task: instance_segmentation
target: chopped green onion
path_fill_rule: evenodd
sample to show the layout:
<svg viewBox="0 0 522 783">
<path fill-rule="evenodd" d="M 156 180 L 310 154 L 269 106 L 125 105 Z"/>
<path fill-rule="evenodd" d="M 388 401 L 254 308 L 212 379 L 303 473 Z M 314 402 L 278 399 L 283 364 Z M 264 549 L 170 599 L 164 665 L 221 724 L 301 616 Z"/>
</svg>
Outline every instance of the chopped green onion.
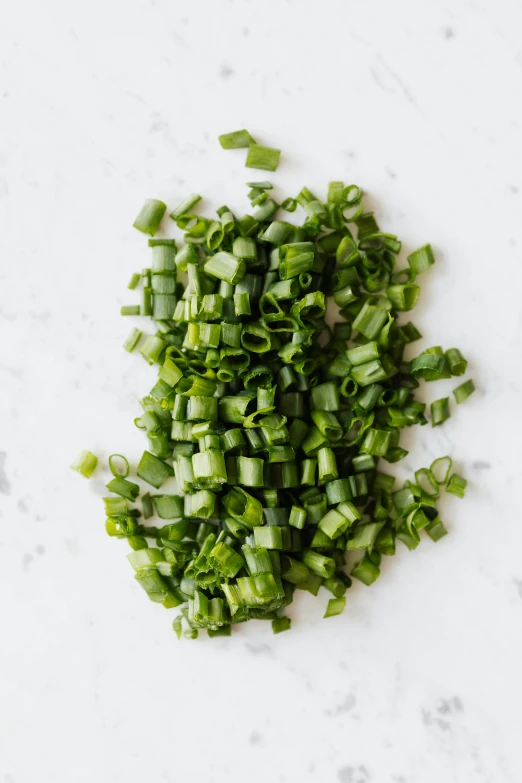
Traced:
<svg viewBox="0 0 522 783">
<path fill-rule="evenodd" d="M 419 274 L 427 270 L 432 265 L 435 263 L 435 259 L 432 248 L 430 244 L 426 244 L 409 255 L 407 260 L 414 278 Z"/>
<path fill-rule="evenodd" d="M 134 273 L 131 277 L 127 286 L 128 289 L 131 290 L 137 289 L 136 288 L 139 283 L 141 279 L 141 274 L 139 273 Z"/>
<path fill-rule="evenodd" d="M 438 485 L 446 485 L 452 466 L 452 459 L 448 456 L 438 458 L 431 463 L 430 470 L 431 474 Z"/>
<path fill-rule="evenodd" d="M 172 495 L 152 495 L 151 499 L 157 514 L 162 519 L 176 519 L 183 516 L 184 511 L 182 498 Z"/>
<path fill-rule="evenodd" d="M 106 488 L 110 491 L 123 497 L 133 502 L 135 501 L 139 494 L 139 487 L 136 483 L 131 482 L 124 478 L 120 477 L 115 477 L 106 484 Z"/>
<path fill-rule="evenodd" d="M 309 570 L 318 575 L 324 578 L 332 577 L 335 570 L 335 562 L 333 559 L 311 549 L 307 549 L 302 552 L 302 560 Z"/>
<path fill-rule="evenodd" d="M 144 204 L 133 224 L 134 228 L 153 237 L 158 229 L 167 207 L 162 201 L 151 199 L 147 199 Z"/>
<path fill-rule="evenodd" d="M 449 404 L 449 398 L 445 397 L 435 401 L 430 406 L 432 425 L 434 427 L 439 425 L 450 417 Z"/>
<path fill-rule="evenodd" d="M 268 171 L 275 171 L 278 165 L 280 156 L 280 150 L 275 149 L 260 145 L 252 142 L 249 147 L 245 167 L 267 170 Z"/>
<path fill-rule="evenodd" d="M 362 558 L 352 567 L 351 576 L 368 585 L 379 577 L 381 557 L 394 555 L 397 539 L 413 551 L 426 536 L 436 541 L 448 533 L 435 508 L 442 485 L 462 498 L 467 482 L 452 472 L 451 458 L 442 456 L 397 489 L 394 477 L 380 471 L 379 458 L 392 465 L 409 454 L 399 443 L 402 429 L 427 424 L 426 405 L 415 398 L 420 382 L 463 375 L 468 364 L 458 349 L 434 345 L 410 361 L 405 347 L 422 336 L 412 323 L 401 324 L 401 313 L 411 310 L 420 298 L 417 277 L 435 263 L 429 244 L 408 255 L 408 269 L 394 271 L 401 243 L 395 235 L 380 230 L 373 213 L 364 212 L 362 189 L 339 181 L 329 183 L 327 200 L 303 186 L 295 198 L 281 199 L 283 209 L 292 212 L 299 203 L 305 214 L 302 226 L 274 218 L 278 208 L 270 181 L 248 183 L 253 214 L 236 218 L 226 204 L 207 217 L 193 213 L 202 196 L 190 195 L 170 213 L 185 241 L 149 238 L 150 260 L 128 283 L 131 291 L 139 287 L 139 304 L 122 306 L 122 314 L 151 317 L 152 333 L 142 338 L 140 329 L 133 329 L 123 346 L 128 352 L 138 349 L 157 376 L 134 423 L 146 434 L 149 444 L 137 467 L 137 476 L 160 492 L 166 480 L 175 476 L 177 494 L 143 494 L 140 510 L 134 506 L 140 487 L 129 479 L 129 462 L 118 454 L 109 456 L 111 497 L 103 498 L 109 536 L 128 540 L 137 581 L 151 600 L 181 611 L 173 626 L 177 635 L 193 640 L 204 627 L 210 636 L 229 635 L 233 625 L 255 618 L 271 619 L 275 634 L 291 627 L 283 612 L 297 588 L 317 595 L 322 584 L 332 595 L 325 617 L 342 612 L 351 578 L 343 572 L 348 552 L 360 550 Z M 281 152 L 257 144 L 245 129 L 219 137 L 223 148 L 248 147 L 247 166 L 275 170 Z M 153 237 L 166 210 L 164 203 L 149 201 L 134 225 Z M 449 417 L 449 399 L 444 397 L 430 405 L 434 427 Z M 97 458 L 85 453 L 73 467 L 88 476 Z M 475 390 L 471 379 L 453 390 L 458 404 Z M 338 324 L 324 321 L 330 298 L 339 309 Z M 141 524 L 155 514 L 163 521 L 160 528 Z"/>
<path fill-rule="evenodd" d="M 356 564 L 350 573 L 352 577 L 354 577 L 368 586 L 372 584 L 377 579 L 380 574 L 379 566 L 367 555 L 365 555 L 362 560 Z"/>
<path fill-rule="evenodd" d="M 453 394 L 458 405 L 466 399 L 475 391 L 475 386 L 473 380 L 470 379 L 457 387 L 453 390 Z"/>
<path fill-rule="evenodd" d="M 144 451 L 136 471 L 138 476 L 155 488 L 159 489 L 167 478 L 174 475 L 174 471 L 172 467 L 148 451 Z"/>
<path fill-rule="evenodd" d="M 457 497 L 462 498 L 465 496 L 465 490 L 467 485 L 467 481 L 463 478 L 457 474 L 453 474 L 450 478 L 446 486 L 446 491 L 457 496 Z"/>
<path fill-rule="evenodd" d="M 118 454 L 110 455 L 108 460 L 109 468 L 113 476 L 119 478 L 127 478 L 129 474 L 130 470 L 129 463 L 127 459 L 122 455 Z M 121 460 L 123 464 L 122 466 L 122 470 L 118 470 L 118 460 Z"/>
<path fill-rule="evenodd" d="M 170 214 L 171 218 L 176 221 L 183 216 L 190 212 L 193 207 L 201 200 L 201 196 L 197 194 L 193 194 L 188 197 L 175 208 Z"/>
<path fill-rule="evenodd" d="M 138 344 L 142 336 L 142 332 L 134 327 L 123 344 L 124 349 L 130 353 L 134 351 Z"/>
<path fill-rule="evenodd" d="M 426 380 L 431 381 L 439 379 L 442 375 L 444 369 L 445 361 L 444 356 L 424 353 L 411 361 L 411 372 L 413 376 L 423 378 Z"/>
<path fill-rule="evenodd" d="M 224 251 L 213 256 L 205 263 L 204 268 L 205 273 L 209 276 L 223 280 L 233 285 L 240 281 L 244 276 L 246 270 L 246 266 L 244 260 Z"/>
<path fill-rule="evenodd" d="M 90 478 L 92 475 L 98 463 L 98 458 L 89 451 L 82 451 L 70 466 L 74 470 L 80 473 L 86 478 Z"/>
<path fill-rule="evenodd" d="M 346 598 L 344 597 L 335 598 L 329 599 L 326 611 L 325 610 L 324 618 L 335 616 L 340 614 L 344 611 L 346 603 Z"/>
<path fill-rule="evenodd" d="M 467 362 L 460 352 L 458 348 L 452 348 L 445 351 L 445 356 L 451 375 L 456 376 L 462 375 L 466 372 Z"/>
<path fill-rule="evenodd" d="M 283 617 L 279 617 L 272 620 L 272 628 L 274 635 L 291 629 L 291 618 L 284 616 Z"/>
<path fill-rule="evenodd" d="M 218 138 L 221 147 L 226 150 L 248 147 L 255 142 L 248 131 L 244 129 L 220 135 Z"/>
</svg>

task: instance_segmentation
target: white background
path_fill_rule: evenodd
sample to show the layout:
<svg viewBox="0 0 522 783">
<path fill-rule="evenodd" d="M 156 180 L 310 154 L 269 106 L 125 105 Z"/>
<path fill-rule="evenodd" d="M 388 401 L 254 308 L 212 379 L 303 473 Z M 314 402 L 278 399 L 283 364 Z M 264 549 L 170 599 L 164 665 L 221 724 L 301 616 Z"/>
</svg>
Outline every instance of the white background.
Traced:
<svg viewBox="0 0 522 783">
<path fill-rule="evenodd" d="M 234 1 L 2 0 L 0 95 L 1 323 L 0 356 L 0 556 L 0 783 L 218 783 L 317 781 L 321 783 L 518 783 L 522 779 L 520 699 L 522 588 L 520 496 L 521 378 L 522 16 L 520 1 L 294 0 Z M 154 372 L 120 348 L 131 323 L 119 317 L 119 306 L 135 300 L 125 287 L 131 273 L 148 264 L 146 241 L 131 225 L 144 197 L 163 198 L 171 207 L 192 191 L 204 193 L 208 211 L 226 202 L 240 214 L 247 209 L 245 181 L 258 175 L 244 168 L 244 151 L 222 152 L 216 135 L 242 127 L 284 153 L 275 179 L 281 199 L 306 184 L 324 197 L 329 179 L 360 183 L 383 229 L 400 234 L 406 253 L 428 240 L 436 248 L 437 264 L 425 278 L 415 322 L 426 338 L 416 348 L 460 345 L 479 390 L 441 429 L 417 428 L 406 441 L 411 453 L 396 471 L 402 477 L 448 452 L 470 483 L 465 501 L 448 495 L 439 508 L 451 534 L 435 546 L 428 540 L 413 554 L 401 547 L 374 586 L 353 585 L 343 616 L 322 621 L 327 594 L 297 596 L 292 631 L 273 638 L 269 624 L 251 623 L 225 639 L 176 642 L 168 612 L 148 602 L 132 578 L 123 543 L 107 538 L 100 499 L 107 476 L 101 469 L 89 483 L 67 469 L 76 452 L 87 447 L 104 459 L 116 450 L 138 459 L 144 442 L 131 423 Z M 427 401 L 450 391 L 454 381 L 423 389 Z"/>
</svg>

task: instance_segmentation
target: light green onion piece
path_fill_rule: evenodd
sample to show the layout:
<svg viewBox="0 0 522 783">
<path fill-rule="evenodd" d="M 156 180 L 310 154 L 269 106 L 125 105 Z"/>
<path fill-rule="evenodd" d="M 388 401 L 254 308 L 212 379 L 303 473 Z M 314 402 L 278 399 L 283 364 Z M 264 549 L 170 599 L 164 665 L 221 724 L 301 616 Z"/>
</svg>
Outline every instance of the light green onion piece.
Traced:
<svg viewBox="0 0 522 783">
<path fill-rule="evenodd" d="M 240 130 L 220 135 L 218 138 L 221 147 L 226 150 L 249 147 L 250 145 L 254 143 L 254 140 L 246 129 Z"/>
<path fill-rule="evenodd" d="M 133 328 L 123 344 L 125 350 L 130 353 L 134 351 L 138 344 L 142 336 L 142 332 L 136 328 Z"/>
<path fill-rule="evenodd" d="M 195 205 L 201 201 L 201 196 L 197 194 L 193 194 L 189 196 L 182 202 L 170 213 L 170 217 L 175 221 L 184 215 L 190 212 Z"/>
<path fill-rule="evenodd" d="M 335 598 L 329 599 L 327 607 L 324 616 L 324 618 L 335 616 L 340 614 L 344 611 L 346 603 L 346 597 Z"/>
<path fill-rule="evenodd" d="M 450 478 L 446 486 L 446 491 L 457 496 L 457 497 L 462 498 L 465 496 L 465 491 L 467 484 L 467 480 L 463 478 L 457 474 L 453 474 Z"/>
<path fill-rule="evenodd" d="M 92 475 L 98 463 L 98 458 L 89 451 L 82 451 L 70 466 L 74 470 L 78 472 L 86 478 L 90 478 Z"/>
<path fill-rule="evenodd" d="M 147 199 L 144 204 L 133 224 L 135 228 L 144 233 L 154 236 L 159 227 L 166 210 L 166 204 L 161 201 L 153 199 Z"/>
<path fill-rule="evenodd" d="M 434 479 L 439 486 L 447 484 L 452 465 L 452 459 L 448 456 L 444 456 L 433 461 L 430 467 L 430 471 Z"/>
<path fill-rule="evenodd" d="M 256 144 L 257 143 L 251 143 L 249 149 L 245 165 L 250 168 L 262 169 L 269 171 L 275 171 L 278 165 L 281 151 L 276 149 Z"/>
<path fill-rule="evenodd" d="M 240 281 L 244 277 L 246 270 L 245 260 L 223 251 L 218 253 L 212 257 L 205 263 L 204 268 L 205 274 L 218 279 L 223 280 L 233 285 Z"/>
<path fill-rule="evenodd" d="M 134 273 L 131 277 L 127 286 L 128 289 L 131 290 L 137 289 L 136 288 L 139 283 L 141 279 L 141 274 L 139 273 Z"/>
<path fill-rule="evenodd" d="M 123 455 L 119 454 L 111 454 L 108 460 L 109 468 L 113 476 L 117 478 L 125 478 L 129 475 L 130 469 L 129 462 Z M 121 469 L 119 469 L 118 465 L 118 461 L 122 462 Z"/>
</svg>

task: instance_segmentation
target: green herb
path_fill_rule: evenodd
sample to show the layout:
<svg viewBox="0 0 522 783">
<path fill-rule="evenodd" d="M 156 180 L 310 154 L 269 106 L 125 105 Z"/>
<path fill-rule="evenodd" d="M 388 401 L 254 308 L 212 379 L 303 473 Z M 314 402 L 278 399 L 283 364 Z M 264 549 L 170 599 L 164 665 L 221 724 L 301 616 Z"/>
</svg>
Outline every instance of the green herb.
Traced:
<svg viewBox="0 0 522 783">
<path fill-rule="evenodd" d="M 82 451 L 71 465 L 70 468 L 80 473 L 86 478 L 90 478 L 95 470 L 98 463 L 98 458 L 89 451 Z"/>
<path fill-rule="evenodd" d="M 193 640 L 205 628 L 210 636 L 228 636 L 233 625 L 255 618 L 271 619 L 274 634 L 290 629 L 290 618 L 282 615 L 297 589 L 323 596 L 322 585 L 331 595 L 324 617 L 342 613 L 352 578 L 370 586 L 380 575 L 381 558 L 395 554 L 397 541 L 414 551 L 426 535 L 435 542 L 448 533 L 435 508 L 442 487 L 463 498 L 467 482 L 452 471 L 452 459 L 442 456 L 399 487 L 385 468 L 408 455 L 399 443 L 402 429 L 427 424 L 426 405 L 414 397 L 421 382 L 463 375 L 468 364 L 458 349 L 432 346 L 407 362 L 404 349 L 422 336 L 401 314 L 415 308 L 421 292 L 416 279 L 436 262 L 430 244 L 408 255 L 408 269 L 395 270 L 401 243 L 395 235 L 381 231 L 374 214 L 364 212 L 362 189 L 339 181 L 329 183 L 327 201 L 305 187 L 281 204 L 288 213 L 301 206 L 305 220 L 299 225 L 275 217 L 280 205 L 270 196 L 271 182 L 248 182 L 252 213 L 236 217 L 226 205 L 207 217 L 193 213 L 202 196 L 190 195 L 169 213 L 186 238 L 181 247 L 172 239 L 149 239 L 146 267 L 132 276 L 129 289 L 139 288 L 140 304 L 122 306 L 122 314 L 149 316 L 153 330 L 146 338 L 134 328 L 123 345 L 131 353 L 140 342 L 139 354 L 157 371 L 156 383 L 140 401 L 142 410 L 134 420 L 149 442 L 135 470 L 139 479 L 163 494 L 144 493 L 137 508 L 140 485 L 129 479 L 130 465 L 124 456 L 109 456 L 110 479 L 106 486 L 114 495 L 103 499 L 108 535 L 128 540 L 135 578 L 152 601 L 181 611 L 173 624 L 177 636 Z M 248 148 L 246 166 L 274 171 L 281 152 L 255 143 L 247 130 L 221 135 L 223 149 Z M 162 202 L 148 201 L 134 225 L 153 237 L 167 208 Z M 430 404 L 433 427 L 449 419 L 449 400 L 446 396 Z M 85 451 L 72 467 L 90 477 L 98 460 Z M 470 379 L 453 390 L 458 404 L 468 397 L 475 388 Z M 338 322 L 331 328 L 324 322 L 329 299 L 339 308 Z M 178 494 L 171 494 L 167 481 L 175 476 Z"/>
<path fill-rule="evenodd" d="M 346 603 L 346 597 L 336 597 L 329 600 L 326 611 L 324 615 L 324 618 L 335 616 L 340 614 L 344 611 Z"/>
<path fill-rule="evenodd" d="M 275 149 L 253 143 L 251 143 L 249 149 L 245 165 L 250 168 L 262 169 L 269 171 L 275 171 L 278 165 L 280 156 L 280 150 Z"/>
<path fill-rule="evenodd" d="M 162 201 L 151 199 L 147 199 L 134 222 L 133 226 L 141 232 L 154 236 L 159 227 L 166 210 L 166 205 Z"/>
<path fill-rule="evenodd" d="M 470 379 L 457 387 L 453 390 L 453 394 L 458 405 L 466 399 L 475 391 L 475 386 L 473 380 Z"/>
<path fill-rule="evenodd" d="M 254 140 L 246 129 L 223 134 L 218 137 L 219 142 L 222 148 L 226 150 L 247 147 L 254 143 Z"/>
</svg>

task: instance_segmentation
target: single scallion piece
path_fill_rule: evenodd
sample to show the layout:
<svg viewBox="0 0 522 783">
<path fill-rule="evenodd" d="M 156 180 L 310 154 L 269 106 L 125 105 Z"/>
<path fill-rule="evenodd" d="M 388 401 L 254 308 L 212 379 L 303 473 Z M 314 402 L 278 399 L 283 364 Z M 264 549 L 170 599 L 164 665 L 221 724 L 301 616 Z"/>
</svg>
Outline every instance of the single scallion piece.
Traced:
<svg viewBox="0 0 522 783">
<path fill-rule="evenodd" d="M 82 451 L 70 466 L 74 470 L 78 472 L 86 478 L 90 478 L 95 470 L 98 463 L 98 458 L 89 451 Z"/>
<path fill-rule="evenodd" d="M 475 386 L 473 380 L 469 379 L 469 380 L 460 385 L 453 390 L 453 394 L 455 398 L 457 405 L 461 403 L 471 395 L 475 390 Z"/>
<path fill-rule="evenodd" d="M 154 236 L 159 227 L 166 210 L 166 204 L 161 201 L 153 199 L 147 199 L 135 220 L 133 226 L 141 232 Z"/>
<path fill-rule="evenodd" d="M 269 171 L 275 171 L 278 165 L 280 156 L 280 150 L 275 149 L 254 143 L 250 143 L 249 149 L 245 165 L 250 168 L 261 169 Z"/>
<path fill-rule="evenodd" d="M 220 144 L 223 149 L 227 150 L 241 148 L 248 148 L 252 144 L 254 144 L 254 140 L 246 129 L 240 130 L 220 135 L 218 138 Z"/>
<path fill-rule="evenodd" d="M 457 497 L 462 498 L 464 497 L 467 484 L 466 480 L 457 474 L 453 474 L 450 478 L 446 486 L 446 491 L 457 496 Z"/>
<path fill-rule="evenodd" d="M 326 611 L 325 610 L 324 618 L 335 616 L 340 614 L 344 611 L 346 604 L 346 599 L 343 595 L 343 597 L 337 597 L 329 599 Z"/>
<path fill-rule="evenodd" d="M 449 398 L 445 397 L 431 403 L 430 407 L 432 424 L 433 427 L 440 425 L 450 417 L 449 402 Z"/>
</svg>

